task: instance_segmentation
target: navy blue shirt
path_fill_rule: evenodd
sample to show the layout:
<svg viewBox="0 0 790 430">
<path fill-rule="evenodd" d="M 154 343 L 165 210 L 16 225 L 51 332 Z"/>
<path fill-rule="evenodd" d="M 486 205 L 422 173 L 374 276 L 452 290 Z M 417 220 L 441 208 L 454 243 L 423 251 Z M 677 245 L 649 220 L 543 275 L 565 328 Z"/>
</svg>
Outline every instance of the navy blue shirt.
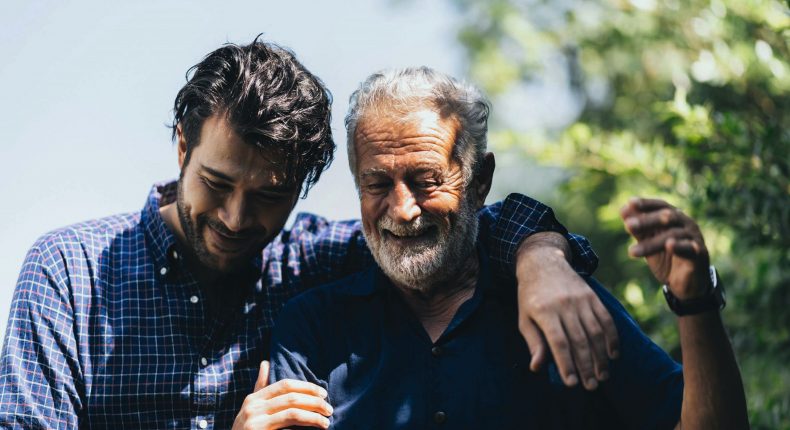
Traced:
<svg viewBox="0 0 790 430">
<path fill-rule="evenodd" d="M 683 384 L 681 367 L 644 335 L 616 299 L 592 278 L 585 278 L 612 315 L 620 334 L 621 356 L 610 364 L 610 379 L 593 392 L 564 387 L 553 363 L 540 373 L 529 371 L 530 355 L 525 342 L 518 332 L 514 285 L 506 285 L 507 281 L 493 278 L 488 269 L 488 259 L 481 250 L 481 271 L 473 297 L 462 304 L 449 325 L 435 343 L 431 341 L 420 322 L 378 267 L 305 293 L 291 300 L 281 313 L 273 335 L 271 380 L 300 379 L 315 383 L 327 389 L 334 412 L 331 421 L 333 429 L 441 429 L 520 428 L 524 429 L 607 428 L 661 429 L 674 427 L 680 418 Z"/>
</svg>

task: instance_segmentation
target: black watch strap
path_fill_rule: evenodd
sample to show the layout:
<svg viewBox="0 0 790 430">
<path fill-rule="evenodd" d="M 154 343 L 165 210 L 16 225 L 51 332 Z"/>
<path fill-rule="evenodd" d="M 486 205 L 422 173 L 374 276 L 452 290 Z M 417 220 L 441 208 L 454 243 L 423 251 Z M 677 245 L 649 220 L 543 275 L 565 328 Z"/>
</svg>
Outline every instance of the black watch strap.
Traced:
<svg viewBox="0 0 790 430">
<path fill-rule="evenodd" d="M 726 304 L 726 300 L 724 290 L 714 266 L 709 267 L 711 283 L 711 287 L 706 295 L 695 299 L 683 300 L 678 299 L 669 289 L 667 285 L 663 285 L 663 292 L 666 300 L 670 308 L 676 315 L 680 316 L 693 315 L 714 310 L 720 310 L 724 308 Z"/>
</svg>

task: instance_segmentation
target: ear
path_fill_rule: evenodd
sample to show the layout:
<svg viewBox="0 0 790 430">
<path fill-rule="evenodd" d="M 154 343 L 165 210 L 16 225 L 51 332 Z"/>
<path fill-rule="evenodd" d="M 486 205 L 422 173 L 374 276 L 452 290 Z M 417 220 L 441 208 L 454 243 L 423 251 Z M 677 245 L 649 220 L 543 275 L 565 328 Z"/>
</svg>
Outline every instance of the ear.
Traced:
<svg viewBox="0 0 790 430">
<path fill-rule="evenodd" d="M 477 173 L 471 185 L 474 189 L 476 199 L 477 209 L 481 208 L 485 203 L 485 199 L 490 191 L 492 185 L 493 175 L 495 168 L 495 158 L 493 153 L 487 152 L 484 156 Z"/>
<path fill-rule="evenodd" d="M 183 132 L 182 125 L 179 123 L 176 128 L 178 159 L 179 169 L 182 170 L 184 166 L 184 163 L 187 151 L 187 144 L 186 139 Z"/>
</svg>

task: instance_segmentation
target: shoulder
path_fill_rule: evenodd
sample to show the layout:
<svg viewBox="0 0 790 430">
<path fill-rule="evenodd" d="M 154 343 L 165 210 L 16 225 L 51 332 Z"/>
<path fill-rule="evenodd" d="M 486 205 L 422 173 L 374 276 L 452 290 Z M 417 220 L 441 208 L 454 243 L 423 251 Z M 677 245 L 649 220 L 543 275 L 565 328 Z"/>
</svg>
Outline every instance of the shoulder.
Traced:
<svg viewBox="0 0 790 430">
<path fill-rule="evenodd" d="M 110 216 L 78 223 L 53 230 L 39 237 L 31 247 L 31 251 L 35 251 L 43 256 L 50 256 L 54 254 L 60 254 L 64 257 L 75 253 L 92 254 L 96 251 L 111 246 L 116 239 L 129 239 L 131 235 L 142 234 L 139 228 L 139 213 L 129 213 Z"/>
<path fill-rule="evenodd" d="M 34 247 L 42 248 L 48 248 L 54 246 L 65 246 L 83 243 L 88 243 L 108 241 L 118 236 L 139 228 L 140 213 L 126 213 L 85 221 L 56 229 L 44 234 L 34 243 Z"/>
<path fill-rule="evenodd" d="M 280 313 L 272 333 L 272 358 L 275 363 L 281 359 L 283 354 L 299 353 L 303 357 L 324 357 L 328 354 L 335 354 L 342 350 L 342 340 L 357 333 L 361 329 L 370 326 L 371 319 L 369 313 L 375 311 L 368 301 L 366 295 L 360 295 L 358 290 L 367 284 L 368 279 L 372 280 L 371 271 L 358 273 L 340 280 L 311 289 L 295 297 L 288 302 Z"/>
<path fill-rule="evenodd" d="M 282 314 L 297 314 L 302 317 L 306 314 L 326 318 L 339 311 L 344 312 L 349 310 L 347 306 L 364 299 L 373 288 L 375 277 L 375 270 L 371 268 L 364 271 L 355 273 L 339 280 L 310 289 L 291 299 L 284 307 Z"/>
<path fill-rule="evenodd" d="M 622 304 L 604 287 L 598 281 L 591 277 L 584 277 L 593 289 L 609 312 L 617 328 L 620 346 L 620 358 L 614 362 L 616 369 L 634 374 L 642 374 L 647 371 L 657 380 L 670 375 L 679 376 L 682 370 L 679 364 L 672 359 L 664 350 L 657 345 L 644 333 L 636 320 L 630 315 Z M 629 379 L 637 382 L 638 378 L 630 378 Z"/>
<path fill-rule="evenodd" d="M 315 235 L 325 233 L 329 233 L 340 234 L 344 232 L 352 233 L 361 231 L 361 221 L 357 220 L 349 220 L 333 221 L 319 215 L 305 212 L 300 212 L 295 216 L 294 221 L 290 228 L 283 230 L 282 235 L 284 239 L 289 237 L 296 238 L 306 235 Z"/>
<path fill-rule="evenodd" d="M 621 344 L 624 342 L 636 342 L 643 344 L 650 341 L 642 331 L 635 319 L 631 316 L 623 305 L 611 292 L 592 276 L 582 276 L 599 298 L 610 314 L 615 323 L 621 338 Z"/>
<path fill-rule="evenodd" d="M 356 273 L 345 278 L 307 290 L 288 301 L 280 313 L 275 328 L 275 337 L 284 338 L 311 333 L 315 335 L 326 334 L 346 325 L 351 321 L 365 317 L 360 314 L 370 307 L 366 305 L 374 284 L 376 270 L 372 268 L 365 271 Z"/>
</svg>

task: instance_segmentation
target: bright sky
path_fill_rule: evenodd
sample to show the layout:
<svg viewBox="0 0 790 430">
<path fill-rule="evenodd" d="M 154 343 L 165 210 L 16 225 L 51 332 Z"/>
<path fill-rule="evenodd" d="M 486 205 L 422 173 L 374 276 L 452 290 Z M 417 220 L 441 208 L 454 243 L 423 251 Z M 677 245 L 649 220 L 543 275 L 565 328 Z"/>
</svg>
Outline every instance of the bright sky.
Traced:
<svg viewBox="0 0 790 430">
<path fill-rule="evenodd" d="M 170 121 L 173 98 L 183 84 L 186 70 L 225 41 L 247 43 L 262 31 L 268 39 L 291 48 L 308 68 L 323 79 L 335 96 L 333 130 L 338 146 L 335 163 L 296 210 L 316 212 L 332 218 L 358 217 L 358 204 L 346 161 L 343 122 L 349 94 L 367 75 L 382 68 L 427 65 L 458 76 L 462 57 L 455 41 L 455 11 L 444 2 L 367 0 L 319 1 L 298 0 L 214 2 L 141 0 L 124 2 L 31 0 L 0 2 L 0 81 L 3 85 L 0 107 L 0 181 L 4 202 L 0 207 L 0 333 L 4 333 L 13 289 L 25 253 L 36 238 L 47 231 L 82 220 L 141 209 L 152 183 L 177 176 L 176 156 L 166 124 Z"/>
</svg>

